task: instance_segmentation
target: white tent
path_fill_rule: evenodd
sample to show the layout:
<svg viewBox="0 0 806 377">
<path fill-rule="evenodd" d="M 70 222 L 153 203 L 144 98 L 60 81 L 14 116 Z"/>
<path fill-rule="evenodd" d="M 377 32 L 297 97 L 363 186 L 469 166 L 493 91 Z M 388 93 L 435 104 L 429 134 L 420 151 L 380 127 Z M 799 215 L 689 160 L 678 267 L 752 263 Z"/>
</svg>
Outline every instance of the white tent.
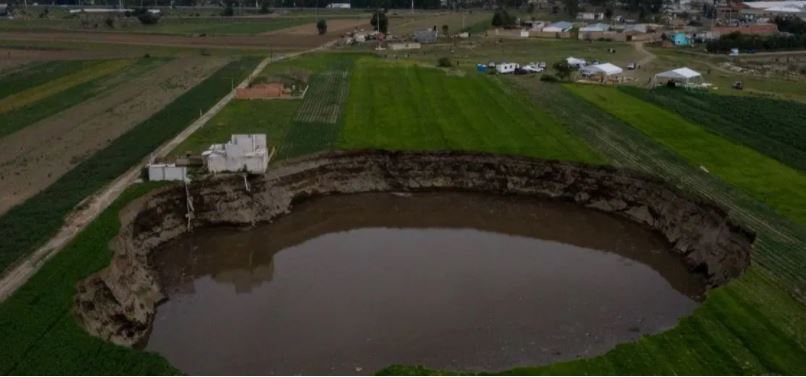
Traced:
<svg viewBox="0 0 806 377">
<path fill-rule="evenodd" d="M 598 75 L 609 76 L 621 74 L 623 71 L 623 69 L 613 64 L 609 63 L 604 63 L 602 64 L 589 65 L 581 68 L 580 71 L 583 75 L 587 75 L 589 76 L 594 75 Z"/>
<path fill-rule="evenodd" d="M 586 60 L 573 57 L 567 57 L 566 61 L 568 65 L 574 68 L 580 68 L 586 65 L 587 64 Z"/>
<path fill-rule="evenodd" d="M 665 84 L 669 81 L 685 85 L 702 83 L 702 75 L 698 72 L 686 67 L 681 68 L 659 73 L 655 75 L 654 80 L 656 84 L 661 83 Z"/>
</svg>

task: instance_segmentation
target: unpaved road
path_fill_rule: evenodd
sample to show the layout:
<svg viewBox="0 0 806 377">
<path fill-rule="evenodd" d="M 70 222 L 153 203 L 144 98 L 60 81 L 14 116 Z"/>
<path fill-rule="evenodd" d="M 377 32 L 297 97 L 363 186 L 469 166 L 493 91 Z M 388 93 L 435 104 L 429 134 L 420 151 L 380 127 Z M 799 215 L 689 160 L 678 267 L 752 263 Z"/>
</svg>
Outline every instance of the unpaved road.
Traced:
<svg viewBox="0 0 806 377">
<path fill-rule="evenodd" d="M 101 191 L 85 200 L 84 204 L 66 218 L 65 223 L 58 233 L 30 256 L 19 263 L 5 274 L 0 281 L 0 302 L 2 302 L 26 282 L 51 258 L 62 249 L 80 232 L 113 202 L 139 175 L 142 164 L 137 164 Z M 235 97 L 234 89 L 201 117 L 173 139 L 155 151 L 155 156 L 164 156 L 184 141 L 213 117 Z M 248 77 L 238 85 L 238 89 L 245 87 L 256 77 L 261 73 L 266 66 L 272 62 L 307 53 L 323 50 L 333 45 L 336 41 L 331 41 L 320 46 L 307 50 L 273 58 L 265 58 Z"/>
<path fill-rule="evenodd" d="M 227 59 L 192 57 L 173 60 L 134 79 L 121 83 L 89 100 L 0 139 L 0 216 L 13 206 L 22 202 L 51 184 L 76 165 L 158 111 L 225 63 Z"/>
<path fill-rule="evenodd" d="M 327 33 L 336 36 L 352 31 L 356 28 L 369 28 L 370 26 L 367 18 L 362 18 L 360 19 L 330 19 L 326 20 L 327 24 Z M 315 23 L 310 23 L 297 26 L 268 32 L 259 35 L 278 35 L 301 36 L 318 36 L 318 31 Z"/>
<path fill-rule="evenodd" d="M 47 32 L 0 32 L 0 40 L 17 41 L 52 42 L 97 43 L 132 45 L 142 45 L 195 48 L 222 48 L 245 49 L 259 49 L 263 50 L 274 49 L 307 49 L 316 47 L 340 37 L 335 33 L 304 35 L 281 33 L 251 36 L 216 36 L 198 37 L 173 35 L 97 32 Z"/>
</svg>

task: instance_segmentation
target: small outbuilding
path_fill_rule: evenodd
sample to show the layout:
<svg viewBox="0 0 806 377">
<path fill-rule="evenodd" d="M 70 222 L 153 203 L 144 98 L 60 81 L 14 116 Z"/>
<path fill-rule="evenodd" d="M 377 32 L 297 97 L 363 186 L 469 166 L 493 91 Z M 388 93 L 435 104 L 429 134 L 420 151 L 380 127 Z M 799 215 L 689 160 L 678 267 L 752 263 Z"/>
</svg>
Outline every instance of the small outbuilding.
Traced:
<svg viewBox="0 0 806 377">
<path fill-rule="evenodd" d="M 654 76 L 654 81 L 655 85 L 664 85 L 670 82 L 685 86 L 702 84 L 703 80 L 702 75 L 698 72 L 686 67 L 683 67 L 672 70 L 659 73 Z"/>
<path fill-rule="evenodd" d="M 419 30 L 414 32 L 414 40 L 419 43 L 433 43 L 437 41 L 438 37 L 438 32 L 435 28 L 431 28 L 424 30 Z"/>
<path fill-rule="evenodd" d="M 178 166 L 174 164 L 149 164 L 147 167 L 149 181 L 189 181 L 186 166 Z"/>
</svg>

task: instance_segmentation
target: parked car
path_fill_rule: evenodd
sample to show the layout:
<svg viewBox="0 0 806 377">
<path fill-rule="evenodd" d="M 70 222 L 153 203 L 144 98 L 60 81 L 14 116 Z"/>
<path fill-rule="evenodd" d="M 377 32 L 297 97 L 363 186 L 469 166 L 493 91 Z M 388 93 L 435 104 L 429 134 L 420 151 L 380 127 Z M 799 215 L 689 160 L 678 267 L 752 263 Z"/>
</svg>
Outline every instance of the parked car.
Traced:
<svg viewBox="0 0 806 377">
<path fill-rule="evenodd" d="M 538 64 L 534 63 L 529 63 L 529 64 L 522 66 L 521 69 L 527 73 L 539 73 L 544 71 L 545 69 L 544 67 L 540 67 Z"/>
<path fill-rule="evenodd" d="M 634 62 L 631 62 L 625 67 L 629 70 L 635 70 L 637 66 L 638 65 Z"/>
</svg>

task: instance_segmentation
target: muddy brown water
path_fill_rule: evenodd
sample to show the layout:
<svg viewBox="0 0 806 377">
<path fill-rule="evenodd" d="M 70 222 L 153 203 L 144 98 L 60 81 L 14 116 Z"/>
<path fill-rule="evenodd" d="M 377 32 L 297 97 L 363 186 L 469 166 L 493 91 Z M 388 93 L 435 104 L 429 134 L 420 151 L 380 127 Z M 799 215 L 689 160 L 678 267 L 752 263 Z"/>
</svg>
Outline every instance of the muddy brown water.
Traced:
<svg viewBox="0 0 806 377">
<path fill-rule="evenodd" d="M 412 195 L 364 194 L 326 197 L 308 200 L 274 223 L 244 230 L 218 228 L 197 231 L 155 252 L 152 260 L 169 299 L 159 307 L 146 349 L 160 353 L 183 372 L 191 374 L 370 374 L 395 362 L 458 370 L 491 371 L 599 355 L 623 342 L 669 329 L 694 310 L 704 290 L 704 279 L 688 272 L 660 235 L 621 218 L 558 201 L 460 193 L 433 193 Z"/>
</svg>

